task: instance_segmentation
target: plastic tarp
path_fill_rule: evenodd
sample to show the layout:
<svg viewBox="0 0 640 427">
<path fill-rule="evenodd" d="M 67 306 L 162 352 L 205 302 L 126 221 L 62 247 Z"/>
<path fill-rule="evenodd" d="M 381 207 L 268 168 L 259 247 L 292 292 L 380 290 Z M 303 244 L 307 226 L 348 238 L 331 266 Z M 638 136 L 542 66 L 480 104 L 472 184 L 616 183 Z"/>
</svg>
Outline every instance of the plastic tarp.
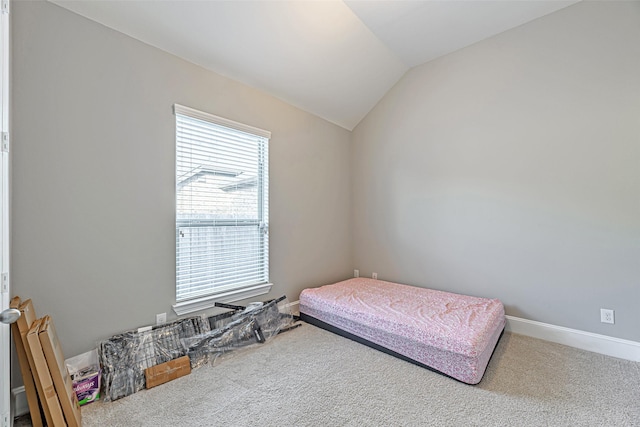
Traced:
<svg viewBox="0 0 640 427">
<path fill-rule="evenodd" d="M 265 342 L 283 330 L 290 328 L 294 320 L 285 297 L 262 303 L 253 303 L 246 307 L 233 306 L 233 311 L 208 317 L 204 315 L 180 319 L 164 325 L 156 326 L 148 330 L 138 330 L 121 333 L 99 343 L 98 347 L 102 371 L 105 401 L 115 400 L 127 396 L 145 388 L 145 369 L 187 355 L 189 356 L 192 369 L 214 363 L 223 355 L 243 347 Z"/>
</svg>

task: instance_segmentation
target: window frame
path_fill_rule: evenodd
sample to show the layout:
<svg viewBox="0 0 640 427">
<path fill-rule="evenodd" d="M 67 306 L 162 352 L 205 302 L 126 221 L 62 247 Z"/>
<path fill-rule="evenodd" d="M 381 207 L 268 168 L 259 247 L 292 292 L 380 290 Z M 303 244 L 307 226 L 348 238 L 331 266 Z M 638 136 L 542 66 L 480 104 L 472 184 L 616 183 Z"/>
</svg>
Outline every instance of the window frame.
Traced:
<svg viewBox="0 0 640 427">
<path fill-rule="evenodd" d="M 178 115 L 207 122 L 233 130 L 259 136 L 267 140 L 263 147 L 266 152 L 261 154 L 265 160 L 264 170 L 257 175 L 258 184 L 257 188 L 258 194 L 257 198 L 258 220 L 259 227 L 266 234 L 268 243 L 269 224 L 268 215 L 268 146 L 271 132 L 214 115 L 178 104 L 174 104 L 176 161 L 174 171 L 176 198 L 175 216 L 176 249 L 176 280 L 175 284 L 176 302 L 172 307 L 175 313 L 179 316 L 215 307 L 216 302 L 229 303 L 269 293 L 273 285 L 269 279 L 269 250 L 268 245 L 266 251 L 265 264 L 260 266 L 266 269 L 266 283 L 247 284 L 238 286 L 228 285 L 205 295 L 192 298 L 177 300 L 178 284 L 178 262 L 179 258 L 178 245 L 180 222 L 178 218 L 178 207 L 177 203 L 178 191 L 178 179 L 177 175 L 178 159 L 177 149 L 178 145 Z M 230 225 L 242 227 L 247 225 L 230 224 Z M 222 221 L 218 221 L 219 225 L 224 225 Z M 267 185 L 265 187 L 265 177 Z"/>
</svg>

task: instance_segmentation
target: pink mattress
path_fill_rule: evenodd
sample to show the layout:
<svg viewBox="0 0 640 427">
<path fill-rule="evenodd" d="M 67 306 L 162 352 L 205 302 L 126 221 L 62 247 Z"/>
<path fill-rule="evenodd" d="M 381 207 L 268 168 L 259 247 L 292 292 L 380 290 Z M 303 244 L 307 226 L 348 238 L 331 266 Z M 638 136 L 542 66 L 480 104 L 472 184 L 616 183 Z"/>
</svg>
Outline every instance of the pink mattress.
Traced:
<svg viewBox="0 0 640 427">
<path fill-rule="evenodd" d="M 468 384 L 477 384 L 481 380 L 491 356 L 505 325 L 504 305 L 498 300 L 468 296 L 365 278 L 355 278 L 334 284 L 304 290 L 300 296 L 300 312 L 303 319 L 312 318 L 370 342 Z"/>
</svg>

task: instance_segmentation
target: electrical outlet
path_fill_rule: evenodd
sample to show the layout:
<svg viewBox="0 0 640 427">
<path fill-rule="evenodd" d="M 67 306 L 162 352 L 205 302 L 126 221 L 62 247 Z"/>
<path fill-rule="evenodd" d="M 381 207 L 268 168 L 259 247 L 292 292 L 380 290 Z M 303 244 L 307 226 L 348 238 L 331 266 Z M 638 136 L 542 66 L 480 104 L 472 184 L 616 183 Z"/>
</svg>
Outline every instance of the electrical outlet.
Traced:
<svg viewBox="0 0 640 427">
<path fill-rule="evenodd" d="M 610 309 L 606 309 L 602 308 L 601 311 L 601 322 L 604 323 L 614 324 L 615 322 L 614 314 L 614 310 Z"/>
<path fill-rule="evenodd" d="M 166 313 L 161 313 L 156 315 L 156 325 L 166 324 Z"/>
<path fill-rule="evenodd" d="M 372 275 L 372 279 L 377 279 L 378 277 L 377 273 L 375 272 L 373 272 Z"/>
<path fill-rule="evenodd" d="M 354 269 L 354 273 L 353 276 L 354 278 L 358 278 L 359 276 L 359 271 L 358 269 Z"/>
</svg>

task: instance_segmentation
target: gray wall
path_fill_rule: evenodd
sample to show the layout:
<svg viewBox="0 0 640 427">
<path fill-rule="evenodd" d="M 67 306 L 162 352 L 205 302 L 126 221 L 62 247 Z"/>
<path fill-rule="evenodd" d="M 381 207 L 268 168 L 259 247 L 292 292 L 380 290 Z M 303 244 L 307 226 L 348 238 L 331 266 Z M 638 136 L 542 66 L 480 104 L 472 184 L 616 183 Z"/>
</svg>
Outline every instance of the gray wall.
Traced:
<svg viewBox="0 0 640 427">
<path fill-rule="evenodd" d="M 303 288 L 346 278 L 352 273 L 349 149 L 349 132 L 267 95 L 189 63 L 49 3 L 39 2 L 12 2 L 12 258 L 12 294 L 33 299 L 37 314 L 51 314 L 67 357 L 91 349 L 97 341 L 118 332 L 155 322 L 155 313 L 168 312 L 171 319 L 171 304 L 175 302 L 175 204 L 174 197 L 175 119 L 171 108 L 175 102 L 271 131 L 270 156 L 270 262 L 273 291 L 264 298 L 287 295 L 293 302 Z"/>
<path fill-rule="evenodd" d="M 509 314 L 563 326 L 639 341 L 640 260 L 640 35 L 638 3 L 582 3 L 411 70 L 352 133 L 248 87 L 205 70 L 46 2 L 13 2 L 12 7 L 12 293 L 34 300 L 37 312 L 53 316 L 66 355 L 81 353 L 113 333 L 153 322 L 155 313 L 169 312 L 174 299 L 174 102 L 186 105 L 271 131 L 271 276 L 275 286 L 271 296 L 286 294 L 295 301 L 301 289 L 348 277 L 355 266 L 365 275 L 377 271 L 380 278 L 504 300 Z M 616 325 L 599 324 L 599 307 L 616 309 Z"/>
<path fill-rule="evenodd" d="M 411 70 L 353 132 L 354 265 L 363 274 L 378 273 L 380 278 L 474 295 L 501 298 L 510 315 L 640 342 L 640 88 L 640 2 L 583 2 Z M 615 309 L 616 325 L 600 324 L 600 308 Z"/>
</svg>

